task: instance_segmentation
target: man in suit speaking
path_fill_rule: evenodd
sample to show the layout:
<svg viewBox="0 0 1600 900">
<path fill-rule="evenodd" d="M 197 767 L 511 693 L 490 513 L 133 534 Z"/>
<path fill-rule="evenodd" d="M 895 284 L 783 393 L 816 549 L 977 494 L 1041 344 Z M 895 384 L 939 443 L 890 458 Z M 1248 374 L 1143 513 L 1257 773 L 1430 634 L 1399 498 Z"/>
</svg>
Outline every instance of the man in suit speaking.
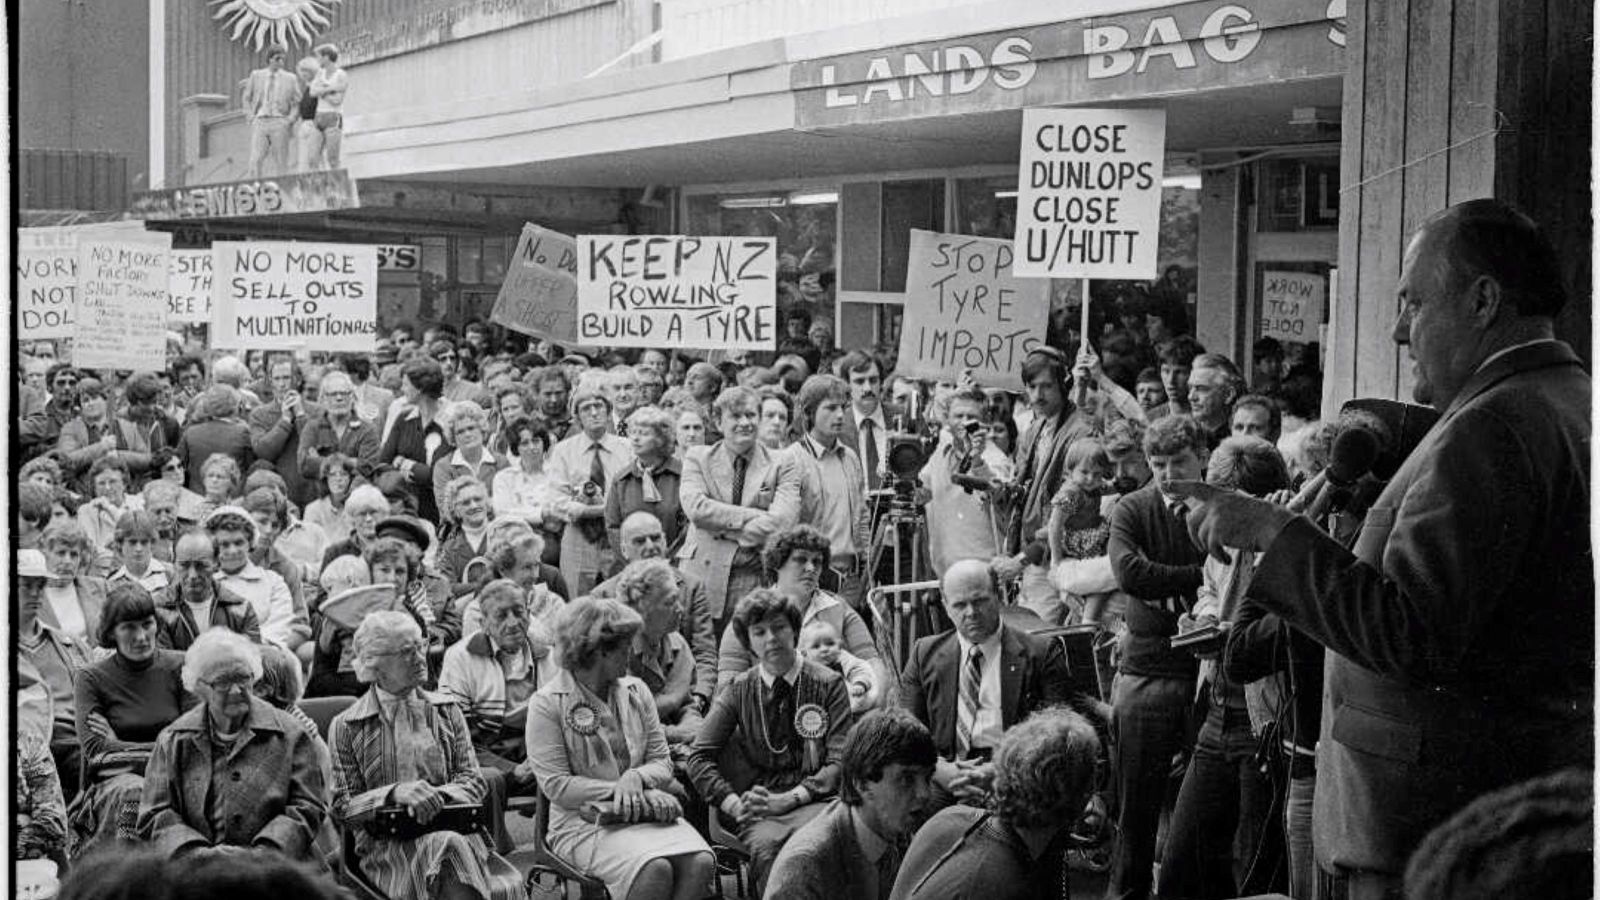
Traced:
<svg viewBox="0 0 1600 900">
<path fill-rule="evenodd" d="M 1449 208 L 1426 223 L 1408 245 L 1398 290 L 1401 308 L 1393 339 L 1409 349 L 1416 371 L 1415 397 L 1442 414 L 1369 511 L 1352 553 L 1304 519 L 1259 500 L 1189 482 L 1171 491 L 1190 498 L 1189 526 L 1196 540 L 1220 558 L 1231 548 L 1265 551 L 1248 592 L 1254 600 L 1329 648 L 1314 808 L 1314 833 L 1322 896 L 1357 899 L 1397 897 L 1406 860 L 1428 831 L 1480 794 L 1562 767 L 1591 765 L 1593 755 L 1594 580 L 1589 528 L 1590 378 L 1569 346 L 1554 339 L 1553 320 L 1566 300 L 1554 248 L 1533 221 L 1497 200 L 1474 200 Z"/>
<path fill-rule="evenodd" d="M 1068 701 L 1068 679 L 1062 647 L 1001 623 L 998 582 L 986 560 L 960 560 L 947 568 L 942 583 L 943 603 L 955 629 L 916 641 L 900 679 L 901 705 L 930 729 L 940 757 L 933 776 L 937 788 L 935 806 L 948 805 L 951 799 L 980 801 L 988 795 L 993 777 L 991 758 L 1005 729 L 1024 719 L 1036 709 Z"/>
</svg>

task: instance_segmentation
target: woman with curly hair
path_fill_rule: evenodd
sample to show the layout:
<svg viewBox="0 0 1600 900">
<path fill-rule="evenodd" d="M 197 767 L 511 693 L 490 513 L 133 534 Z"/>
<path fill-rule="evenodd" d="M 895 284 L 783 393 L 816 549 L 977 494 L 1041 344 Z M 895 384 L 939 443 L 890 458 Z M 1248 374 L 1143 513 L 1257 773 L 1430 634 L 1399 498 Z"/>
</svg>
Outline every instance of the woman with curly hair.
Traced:
<svg viewBox="0 0 1600 900">
<path fill-rule="evenodd" d="M 505 460 L 490 450 L 486 444 L 489 438 L 489 421 L 486 411 L 474 402 L 455 403 L 443 416 L 444 436 L 454 448 L 449 454 L 441 454 L 433 465 L 432 478 L 433 493 L 444 522 L 455 522 L 456 518 L 450 502 L 449 485 L 461 476 L 471 476 L 480 482 L 486 492 L 491 490 L 496 473 L 505 467 Z"/>
</svg>

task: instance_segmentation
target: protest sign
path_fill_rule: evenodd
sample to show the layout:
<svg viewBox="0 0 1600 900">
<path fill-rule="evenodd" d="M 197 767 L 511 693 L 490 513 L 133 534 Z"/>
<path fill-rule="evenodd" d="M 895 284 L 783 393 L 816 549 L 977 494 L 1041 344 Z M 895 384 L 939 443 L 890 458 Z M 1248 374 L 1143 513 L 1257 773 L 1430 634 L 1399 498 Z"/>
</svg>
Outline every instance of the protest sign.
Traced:
<svg viewBox="0 0 1600 900">
<path fill-rule="evenodd" d="M 599 235 L 578 237 L 577 339 L 582 343 L 616 347 L 674 347 L 690 349 L 773 350 L 776 342 L 776 238 Z"/>
<path fill-rule="evenodd" d="M 1050 284 L 1046 280 L 1018 278 L 1013 271 L 1013 246 L 1010 241 L 912 230 L 908 263 L 903 323 L 896 372 L 927 379 L 953 381 L 962 370 L 971 370 L 976 381 L 984 386 L 1021 390 L 1020 367 L 1026 353 L 1043 343 L 1047 322 Z"/>
<path fill-rule="evenodd" d="M 213 260 L 211 250 L 174 250 L 170 252 L 169 272 L 168 321 L 173 323 L 204 324 L 211 321 Z"/>
<path fill-rule="evenodd" d="M 132 221 L 75 226 L 18 228 L 17 283 L 18 339 L 24 340 L 71 338 L 74 330 L 77 279 L 77 248 L 81 235 L 145 234 L 142 222 Z"/>
<path fill-rule="evenodd" d="M 576 340 L 577 296 L 577 243 L 569 236 L 528 223 L 523 227 L 515 253 L 490 314 L 490 321 L 518 332 L 569 346 Z"/>
<path fill-rule="evenodd" d="M 218 242 L 213 243 L 213 293 L 212 330 L 214 346 L 235 350 L 262 349 L 290 349 L 365 353 L 375 350 L 376 327 L 377 248 L 369 245 L 300 242 Z"/>
<path fill-rule="evenodd" d="M 77 248 L 78 278 L 72 352 L 73 365 L 83 368 L 139 370 L 158 368 L 165 360 L 170 234 L 154 232 L 111 236 L 80 235 Z"/>
<path fill-rule="evenodd" d="M 1016 222 L 1016 274 L 1025 277 L 1069 277 L 1119 279 L 1147 279 L 1156 277 L 1165 140 L 1165 110 L 1156 109 L 1080 109 L 1024 109 Z"/>
<path fill-rule="evenodd" d="M 1323 323 L 1327 292 L 1327 280 L 1323 275 L 1307 272 L 1266 269 L 1262 271 L 1260 331 L 1262 337 L 1272 337 L 1282 341 L 1307 343 L 1319 340 L 1319 328 Z"/>
</svg>

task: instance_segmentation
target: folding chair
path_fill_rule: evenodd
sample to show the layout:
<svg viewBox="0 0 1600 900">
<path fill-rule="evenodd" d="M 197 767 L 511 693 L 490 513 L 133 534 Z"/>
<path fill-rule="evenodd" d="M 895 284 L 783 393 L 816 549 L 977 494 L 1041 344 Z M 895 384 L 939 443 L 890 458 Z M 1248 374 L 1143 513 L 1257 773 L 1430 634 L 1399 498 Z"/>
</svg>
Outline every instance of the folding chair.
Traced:
<svg viewBox="0 0 1600 900">
<path fill-rule="evenodd" d="M 750 882 L 748 873 L 752 858 L 750 850 L 736 834 L 726 829 L 721 823 L 718 810 L 713 807 L 709 809 L 708 832 L 715 862 L 716 875 L 715 886 L 718 898 L 722 897 L 722 876 L 730 874 L 734 876 L 737 896 L 743 898 L 750 896 L 746 887 Z"/>
<path fill-rule="evenodd" d="M 558 886 L 563 896 L 567 894 L 566 885 L 574 883 L 579 885 L 581 900 L 609 900 L 609 891 L 602 880 L 582 871 L 557 855 L 550 849 L 547 838 L 550 812 L 550 803 L 540 790 L 535 798 L 519 797 L 510 799 L 518 802 L 514 805 L 508 800 L 508 809 L 526 809 L 526 801 L 534 800 L 535 835 L 532 848 L 528 852 L 525 886 L 531 895 L 535 887 L 543 887 L 545 876 L 550 877 L 554 886 Z M 518 851 L 518 868 L 523 869 L 522 851 Z"/>
</svg>

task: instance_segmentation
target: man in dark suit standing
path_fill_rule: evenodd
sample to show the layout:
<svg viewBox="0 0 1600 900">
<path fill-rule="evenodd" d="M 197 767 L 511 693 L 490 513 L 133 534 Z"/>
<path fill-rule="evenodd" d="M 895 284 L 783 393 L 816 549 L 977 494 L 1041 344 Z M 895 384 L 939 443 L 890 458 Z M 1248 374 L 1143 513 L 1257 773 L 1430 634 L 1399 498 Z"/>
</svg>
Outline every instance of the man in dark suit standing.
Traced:
<svg viewBox="0 0 1600 900">
<path fill-rule="evenodd" d="M 823 812 L 796 831 L 779 852 L 767 884 L 766 900 L 888 900 L 901 860 L 901 847 L 926 817 L 931 775 L 937 754 L 927 728 L 901 709 L 879 709 L 870 712 L 853 724 L 842 751 L 839 796 Z"/>
<path fill-rule="evenodd" d="M 1397 472 L 1368 513 L 1352 553 L 1297 515 L 1262 501 L 1187 484 L 1178 491 L 1192 498 L 1189 528 L 1216 555 L 1228 548 L 1264 551 L 1249 592 L 1254 601 L 1329 648 L 1313 822 L 1321 895 L 1358 900 L 1398 896 L 1406 860 L 1428 831 L 1478 795 L 1559 768 L 1592 764 L 1595 599 L 1589 526 L 1590 379 L 1570 347 L 1554 339 L 1553 320 L 1566 299 L 1553 246 L 1531 220 L 1497 200 L 1475 200 L 1452 207 L 1427 222 L 1408 245 L 1398 290 L 1402 306 L 1393 339 L 1409 349 L 1416 370 L 1415 398 L 1441 411 L 1441 418 Z"/>
<path fill-rule="evenodd" d="M 1202 478 L 1209 457 L 1206 435 L 1199 423 L 1189 415 L 1170 415 L 1155 422 L 1145 434 L 1143 446 L 1153 477 L 1151 483 L 1122 498 L 1112 510 L 1108 554 L 1118 585 L 1128 597 L 1125 613 L 1126 630 L 1120 642 L 1121 666 L 1113 686 L 1113 769 L 1117 785 L 1119 834 L 1113 857 L 1107 900 L 1143 900 L 1150 892 L 1158 820 L 1167 794 L 1173 755 L 1185 746 L 1189 715 L 1196 693 L 1197 661 L 1191 653 L 1169 647 L 1180 617 L 1193 607 L 1202 578 L 1203 553 L 1194 546 L 1183 526 L 1181 502 L 1165 493 L 1172 480 Z"/>
<path fill-rule="evenodd" d="M 1022 509 L 1009 540 L 1008 552 L 1016 553 L 1033 540 L 1049 519 L 1051 502 L 1060 486 L 1067 449 L 1074 439 L 1091 436 L 1092 428 L 1068 398 L 1072 372 L 1066 356 L 1052 347 L 1039 347 L 1028 354 L 1023 363 L 1021 375 L 1028 401 L 1034 413 L 1033 420 L 1017 444 L 1017 479 L 1025 488 Z"/>
<path fill-rule="evenodd" d="M 940 791 L 954 798 L 980 800 L 988 795 L 993 775 L 991 757 L 1005 729 L 1027 717 L 1034 710 L 1068 700 L 1066 666 L 1061 646 L 1005 625 L 1001 622 L 998 580 L 985 560 L 961 560 L 948 567 L 942 582 L 943 603 L 955 629 L 916 641 L 900 679 L 901 705 L 929 728 L 940 757 L 933 778 Z"/>
</svg>

